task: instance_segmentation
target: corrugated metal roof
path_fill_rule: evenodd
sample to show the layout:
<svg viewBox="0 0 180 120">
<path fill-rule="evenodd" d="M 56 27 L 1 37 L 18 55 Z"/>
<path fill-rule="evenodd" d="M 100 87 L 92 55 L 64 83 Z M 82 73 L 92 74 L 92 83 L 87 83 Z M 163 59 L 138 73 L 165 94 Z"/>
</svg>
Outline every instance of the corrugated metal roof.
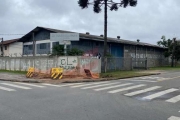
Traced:
<svg viewBox="0 0 180 120">
<path fill-rule="evenodd" d="M 19 38 L 15 39 L 3 41 L 3 45 L 7 45 L 15 42 L 18 42 Z"/>
<path fill-rule="evenodd" d="M 147 46 L 152 47 L 160 48 L 167 49 L 165 48 L 160 46 L 147 43 L 134 41 L 127 40 L 115 38 L 107 37 L 107 42 L 119 43 L 133 45 Z M 22 39 L 32 35 L 31 32 L 36 32 L 40 29 L 44 29 L 55 33 L 76 33 L 78 32 L 74 32 L 62 30 L 55 29 L 43 27 L 37 26 L 39 27 L 37 27 L 27 34 L 20 39 Z M 99 36 L 95 35 L 88 34 L 82 33 L 78 33 L 80 34 L 80 38 L 89 39 L 99 41 L 104 41 L 104 37 Z"/>
</svg>

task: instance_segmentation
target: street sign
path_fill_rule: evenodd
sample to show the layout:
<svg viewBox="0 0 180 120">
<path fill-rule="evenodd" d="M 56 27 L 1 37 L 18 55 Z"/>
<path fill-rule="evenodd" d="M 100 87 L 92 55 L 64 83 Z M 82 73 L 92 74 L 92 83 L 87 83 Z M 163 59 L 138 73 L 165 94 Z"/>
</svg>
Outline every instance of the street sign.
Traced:
<svg viewBox="0 0 180 120">
<path fill-rule="evenodd" d="M 70 45 L 71 43 L 71 41 L 79 41 L 79 33 L 50 33 L 50 40 L 53 41 L 57 41 L 60 43 L 58 44 L 64 45 L 64 54 L 67 55 L 67 45 Z"/>
<path fill-rule="evenodd" d="M 67 40 L 62 40 L 64 41 L 60 41 L 59 44 L 62 45 L 71 45 L 71 41 Z"/>
<path fill-rule="evenodd" d="M 50 33 L 50 40 L 53 41 L 61 41 L 66 40 L 75 41 L 79 41 L 79 33 Z"/>
</svg>

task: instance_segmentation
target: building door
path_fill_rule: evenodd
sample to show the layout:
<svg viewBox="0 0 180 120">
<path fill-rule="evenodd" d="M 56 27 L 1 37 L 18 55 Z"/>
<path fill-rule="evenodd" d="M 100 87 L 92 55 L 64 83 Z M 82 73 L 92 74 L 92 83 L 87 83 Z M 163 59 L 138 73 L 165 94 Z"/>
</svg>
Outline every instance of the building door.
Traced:
<svg viewBox="0 0 180 120">
<path fill-rule="evenodd" d="M 111 44 L 111 55 L 114 57 L 123 57 L 123 46 L 121 45 L 115 44 Z"/>
<path fill-rule="evenodd" d="M 111 44 L 111 49 L 110 47 L 111 51 L 112 58 L 111 58 L 106 59 L 108 60 L 108 69 L 113 70 L 122 70 L 123 68 L 124 59 L 123 58 L 123 45 L 113 44 Z"/>
</svg>

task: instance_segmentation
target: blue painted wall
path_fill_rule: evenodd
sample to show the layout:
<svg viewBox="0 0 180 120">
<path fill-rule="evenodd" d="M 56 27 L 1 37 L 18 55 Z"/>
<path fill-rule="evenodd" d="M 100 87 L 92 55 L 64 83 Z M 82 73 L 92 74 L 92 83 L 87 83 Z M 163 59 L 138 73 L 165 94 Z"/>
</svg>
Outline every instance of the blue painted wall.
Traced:
<svg viewBox="0 0 180 120">
<path fill-rule="evenodd" d="M 112 43 L 111 46 L 111 55 L 114 57 L 123 57 L 124 51 L 123 45 L 119 44 L 116 44 Z"/>
</svg>

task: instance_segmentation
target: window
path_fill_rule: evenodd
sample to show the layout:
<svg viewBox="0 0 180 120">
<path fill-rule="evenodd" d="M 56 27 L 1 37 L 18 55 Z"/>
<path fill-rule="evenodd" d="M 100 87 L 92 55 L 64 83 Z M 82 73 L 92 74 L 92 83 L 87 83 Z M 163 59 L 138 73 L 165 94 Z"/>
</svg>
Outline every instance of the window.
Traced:
<svg viewBox="0 0 180 120">
<path fill-rule="evenodd" d="M 59 43 L 59 42 L 53 42 L 53 47 L 60 44 Z"/>
<path fill-rule="evenodd" d="M 7 50 L 7 46 L 5 46 L 5 50 Z"/>
<path fill-rule="evenodd" d="M 33 45 L 28 45 L 28 49 L 31 50 L 33 50 Z"/>
<path fill-rule="evenodd" d="M 46 43 L 42 43 L 41 45 L 40 43 L 40 49 L 46 49 Z"/>
</svg>

